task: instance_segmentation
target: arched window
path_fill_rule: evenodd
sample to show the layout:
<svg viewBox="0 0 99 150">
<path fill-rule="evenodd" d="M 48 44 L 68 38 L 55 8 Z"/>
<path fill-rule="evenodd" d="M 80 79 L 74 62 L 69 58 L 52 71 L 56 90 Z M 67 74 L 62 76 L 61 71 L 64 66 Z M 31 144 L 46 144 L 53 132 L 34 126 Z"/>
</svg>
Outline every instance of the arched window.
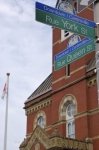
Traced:
<svg viewBox="0 0 99 150">
<path fill-rule="evenodd" d="M 72 95 L 69 95 L 65 96 L 63 100 L 61 102 L 59 109 L 59 119 L 62 120 L 66 120 L 66 136 L 70 138 L 75 138 L 75 120 L 74 115 L 76 114 L 77 110 L 77 105 L 76 98 Z"/>
<path fill-rule="evenodd" d="M 40 111 L 40 112 L 36 114 L 33 125 L 33 129 L 35 129 L 38 124 L 41 128 L 45 128 L 46 124 L 46 115 L 44 111 Z"/>
<path fill-rule="evenodd" d="M 74 118 L 75 110 L 75 104 L 74 106 L 73 102 L 71 102 L 67 105 L 66 110 L 66 129 L 67 137 L 71 138 L 75 138 L 75 122 Z"/>
<path fill-rule="evenodd" d="M 44 128 L 45 124 L 45 121 L 43 116 L 39 116 L 41 117 L 38 117 L 37 121 L 37 125 L 38 125 L 42 128 Z"/>
<path fill-rule="evenodd" d="M 75 106 L 71 101 L 71 103 L 67 105 L 66 114 L 66 115 L 68 118 L 69 119 L 73 118 L 75 113 Z"/>
</svg>

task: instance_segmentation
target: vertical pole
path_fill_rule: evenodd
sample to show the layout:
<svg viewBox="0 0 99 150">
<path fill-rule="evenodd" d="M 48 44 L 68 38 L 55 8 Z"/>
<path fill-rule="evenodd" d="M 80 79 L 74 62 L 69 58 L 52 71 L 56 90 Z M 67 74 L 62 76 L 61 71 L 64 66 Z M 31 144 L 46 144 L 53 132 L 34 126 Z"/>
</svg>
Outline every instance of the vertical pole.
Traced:
<svg viewBox="0 0 99 150">
<path fill-rule="evenodd" d="M 8 106 L 9 92 L 9 79 L 10 73 L 7 73 L 7 87 L 6 91 L 7 89 L 6 93 L 7 91 L 6 96 L 6 105 L 5 118 L 5 125 L 4 138 L 4 150 L 7 150 L 7 133 L 8 119 Z"/>
<path fill-rule="evenodd" d="M 95 21 L 97 25 L 96 34 L 96 65 L 97 79 L 97 88 L 98 102 L 98 106 L 99 104 L 99 0 L 96 0 L 94 3 L 94 21 Z"/>
</svg>

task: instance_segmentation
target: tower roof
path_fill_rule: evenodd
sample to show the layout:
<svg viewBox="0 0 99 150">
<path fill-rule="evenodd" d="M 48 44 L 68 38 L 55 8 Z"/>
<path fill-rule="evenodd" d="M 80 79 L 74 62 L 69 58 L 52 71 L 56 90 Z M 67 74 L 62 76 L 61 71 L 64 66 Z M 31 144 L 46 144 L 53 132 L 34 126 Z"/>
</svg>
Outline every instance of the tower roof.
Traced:
<svg viewBox="0 0 99 150">
<path fill-rule="evenodd" d="M 52 74 L 50 74 L 40 85 L 29 97 L 26 102 L 30 102 L 29 101 L 34 99 L 48 92 L 52 89 Z"/>
</svg>

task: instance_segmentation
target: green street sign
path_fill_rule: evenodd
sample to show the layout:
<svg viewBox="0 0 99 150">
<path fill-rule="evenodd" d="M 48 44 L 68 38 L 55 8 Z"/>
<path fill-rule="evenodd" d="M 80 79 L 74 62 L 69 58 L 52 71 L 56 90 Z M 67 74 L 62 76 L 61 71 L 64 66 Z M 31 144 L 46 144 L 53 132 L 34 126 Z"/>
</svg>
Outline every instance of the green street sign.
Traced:
<svg viewBox="0 0 99 150">
<path fill-rule="evenodd" d="M 57 10 L 53 8 L 52 10 L 50 6 L 50 8 L 45 5 L 41 4 L 37 2 L 36 15 L 36 20 L 38 21 L 52 26 L 55 27 L 69 31 L 74 32 L 74 33 L 89 37 L 95 39 L 95 25 L 94 23 L 87 20 L 87 21 L 82 18 L 83 19 L 79 19 L 78 17 L 71 14 L 66 13 L 64 14 L 64 13 Z M 62 15 L 66 15 L 65 17 L 62 17 Z M 80 21 L 77 21 L 78 20 Z"/>
<path fill-rule="evenodd" d="M 83 57 L 87 54 L 95 50 L 95 44 L 94 40 L 92 40 L 86 44 L 81 46 L 81 47 L 78 48 L 74 51 L 68 54 L 63 57 L 62 57 L 59 59 L 55 61 L 54 62 L 54 70 L 58 70 L 62 68 L 68 64 L 69 64 Z"/>
</svg>

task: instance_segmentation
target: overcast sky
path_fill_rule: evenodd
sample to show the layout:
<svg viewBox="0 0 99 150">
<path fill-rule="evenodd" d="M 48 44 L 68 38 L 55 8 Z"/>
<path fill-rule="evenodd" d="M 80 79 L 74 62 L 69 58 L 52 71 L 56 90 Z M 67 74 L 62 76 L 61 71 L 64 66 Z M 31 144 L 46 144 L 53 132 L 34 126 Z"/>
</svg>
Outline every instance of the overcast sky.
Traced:
<svg viewBox="0 0 99 150">
<path fill-rule="evenodd" d="M 7 150 L 17 150 L 20 144 L 25 136 L 26 124 L 26 120 L 25 111 L 23 110 L 24 102 L 31 94 L 43 81 L 51 72 L 52 70 L 51 66 L 52 64 L 51 56 L 52 57 L 52 31 L 51 27 L 35 21 L 35 0 L 0 0 L 0 94 L 2 95 L 3 88 L 6 81 L 6 73 L 8 72 L 10 73 L 9 88 L 9 107 L 8 130 L 8 141 Z M 4 135 L 5 109 L 6 103 L 6 99 L 4 100 L 0 99 L 0 150 L 3 150 Z M 56 0 L 37 0 L 40 2 L 48 5 L 54 7 L 56 3 Z"/>
</svg>

